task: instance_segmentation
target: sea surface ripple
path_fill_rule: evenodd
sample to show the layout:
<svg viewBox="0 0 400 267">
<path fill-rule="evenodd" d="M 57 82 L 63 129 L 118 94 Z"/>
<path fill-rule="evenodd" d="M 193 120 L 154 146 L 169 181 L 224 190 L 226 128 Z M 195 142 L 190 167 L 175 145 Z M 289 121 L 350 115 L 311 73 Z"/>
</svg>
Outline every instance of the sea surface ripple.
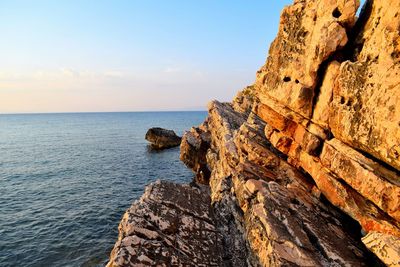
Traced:
<svg viewBox="0 0 400 267">
<path fill-rule="evenodd" d="M 192 174 L 179 160 L 179 148 L 156 152 L 150 150 L 144 138 L 147 129 L 156 126 L 174 129 L 179 135 L 192 126 L 200 124 L 206 117 L 206 112 L 133 112 L 131 113 L 89 113 L 53 114 L 0 115 L 0 266 L 104 266 L 118 234 L 118 224 L 124 212 L 134 200 L 139 198 L 147 184 L 157 179 L 163 179 L 186 183 L 192 179 Z"/>
</svg>

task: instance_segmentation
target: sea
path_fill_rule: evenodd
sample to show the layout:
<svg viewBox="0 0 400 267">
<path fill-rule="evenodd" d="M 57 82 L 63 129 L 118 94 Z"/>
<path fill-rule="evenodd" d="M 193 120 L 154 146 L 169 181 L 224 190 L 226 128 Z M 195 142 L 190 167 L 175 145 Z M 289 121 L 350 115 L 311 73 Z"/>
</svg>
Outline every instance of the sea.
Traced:
<svg viewBox="0 0 400 267">
<path fill-rule="evenodd" d="M 206 112 L 127 112 L 125 113 L 85 113 L 0 115 L 0 266 L 105 266 L 118 234 L 118 225 L 126 209 L 130 207 L 133 201 L 139 199 L 146 185 L 158 179 L 170 180 L 181 183 L 190 182 L 194 174 L 179 161 L 179 147 L 161 151 L 151 150 L 144 138 L 147 129 L 151 127 L 160 127 L 172 129 L 180 136 L 193 126 L 198 125 L 206 118 Z"/>
</svg>

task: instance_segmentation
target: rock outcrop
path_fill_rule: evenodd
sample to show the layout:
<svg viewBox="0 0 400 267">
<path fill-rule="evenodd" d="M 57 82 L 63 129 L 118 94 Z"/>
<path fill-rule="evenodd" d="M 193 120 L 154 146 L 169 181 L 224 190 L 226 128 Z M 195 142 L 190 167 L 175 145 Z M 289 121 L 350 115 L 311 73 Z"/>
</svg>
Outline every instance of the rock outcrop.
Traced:
<svg viewBox="0 0 400 267">
<path fill-rule="evenodd" d="M 209 244 L 209 238 L 216 240 L 206 253 L 213 255 L 215 265 L 257 266 L 400 266 L 400 21 L 400 1 L 367 0 L 358 18 L 359 0 L 296 0 L 283 10 L 277 37 L 271 45 L 266 63 L 257 73 L 255 83 L 241 91 L 231 103 L 210 102 L 206 122 L 185 133 L 181 146 L 181 160 L 196 173 L 196 182 L 209 185 L 209 190 L 202 193 L 208 197 L 213 234 L 204 238 L 204 244 Z M 120 238 L 111 256 L 119 254 L 125 230 L 120 232 Z M 128 256 L 138 251 L 135 247 Z"/>
<path fill-rule="evenodd" d="M 188 167 L 193 170 L 196 176 L 195 179 L 197 183 L 204 184 L 208 184 L 209 181 L 210 171 L 207 165 L 206 154 L 210 146 L 210 136 L 208 132 L 204 129 L 204 125 L 200 125 L 199 127 L 194 127 L 188 132 L 186 132 L 182 139 L 180 147 L 180 158 L 184 163 Z"/>
<path fill-rule="evenodd" d="M 180 145 L 181 141 L 182 138 L 176 135 L 176 134 L 173 130 L 169 130 L 157 127 L 153 127 L 148 130 L 145 136 L 145 139 L 151 143 L 151 147 L 154 149 L 165 149 L 175 147 Z"/>
<path fill-rule="evenodd" d="M 147 187 L 143 196 L 131 206 L 124 215 L 119 227 L 119 236 L 110 257 L 108 267 L 119 266 L 188 266 L 192 265 L 201 266 L 221 266 L 222 260 L 222 239 L 215 227 L 215 220 L 212 214 L 209 196 L 206 189 L 197 188 L 186 185 L 180 185 L 162 181 L 157 181 Z"/>
<path fill-rule="evenodd" d="M 230 104 L 225 104 L 214 101 L 209 106 L 209 116 L 206 123 L 211 136 L 211 146 L 206 157 L 211 170 L 210 183 L 212 205 L 217 218 L 221 214 L 232 221 L 217 220 L 217 228 L 224 238 L 230 236 L 229 225 L 234 224 L 246 237 L 244 247 L 248 247 L 250 254 L 247 258 L 252 265 L 275 266 L 367 266 L 371 263 L 377 262 L 364 247 L 360 239 L 361 229 L 345 215 L 340 213 L 328 202 L 324 201 L 320 191 L 309 177 L 289 164 L 282 153 L 278 152 L 264 136 L 265 123 L 252 113 L 247 119 L 242 113 L 236 112 Z"/>
</svg>

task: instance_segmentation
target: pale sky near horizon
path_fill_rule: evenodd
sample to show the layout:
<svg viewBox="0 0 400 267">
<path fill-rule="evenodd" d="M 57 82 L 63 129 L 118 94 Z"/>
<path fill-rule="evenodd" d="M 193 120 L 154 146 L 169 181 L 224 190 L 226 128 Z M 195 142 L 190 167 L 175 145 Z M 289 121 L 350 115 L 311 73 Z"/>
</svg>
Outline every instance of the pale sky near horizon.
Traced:
<svg viewBox="0 0 400 267">
<path fill-rule="evenodd" d="M 95 0 L 81 1 L 62 0 L 58 1 L 44 0 L 31 1 L 9 0 L 0 0 L 0 31 L 2 35 L 0 46 L 0 113 L 61 112 L 132 111 L 157 110 L 204 110 L 208 101 L 215 99 L 229 102 L 239 90 L 254 82 L 256 71 L 264 64 L 270 43 L 276 35 L 281 9 L 292 0 L 272 1 L 258 0 L 252 1 L 226 0 L 180 1 L 176 0 L 116 1 Z"/>
</svg>

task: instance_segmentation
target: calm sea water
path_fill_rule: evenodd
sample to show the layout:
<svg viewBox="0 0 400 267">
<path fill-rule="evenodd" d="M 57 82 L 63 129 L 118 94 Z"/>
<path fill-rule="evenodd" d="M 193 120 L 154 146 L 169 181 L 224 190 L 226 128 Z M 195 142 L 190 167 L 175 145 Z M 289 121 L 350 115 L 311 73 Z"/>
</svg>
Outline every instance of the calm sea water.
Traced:
<svg viewBox="0 0 400 267">
<path fill-rule="evenodd" d="M 149 112 L 147 113 L 99 113 L 20 115 L 0 115 L 0 266 L 104 266 L 118 234 L 118 224 L 124 212 L 142 193 L 145 185 L 159 178 L 180 182 L 189 182 L 192 178 L 192 174 L 179 160 L 179 148 L 156 152 L 149 150 L 144 137 L 147 128 L 157 126 L 173 129 L 179 134 L 194 125 L 200 124 L 206 117 L 206 112 Z"/>
</svg>

